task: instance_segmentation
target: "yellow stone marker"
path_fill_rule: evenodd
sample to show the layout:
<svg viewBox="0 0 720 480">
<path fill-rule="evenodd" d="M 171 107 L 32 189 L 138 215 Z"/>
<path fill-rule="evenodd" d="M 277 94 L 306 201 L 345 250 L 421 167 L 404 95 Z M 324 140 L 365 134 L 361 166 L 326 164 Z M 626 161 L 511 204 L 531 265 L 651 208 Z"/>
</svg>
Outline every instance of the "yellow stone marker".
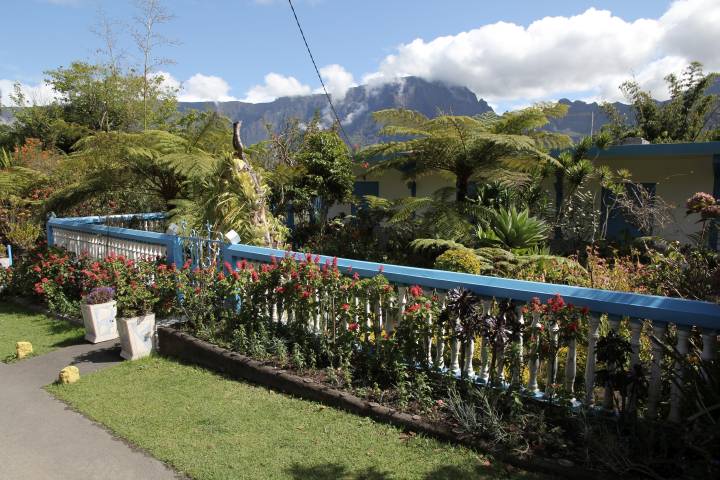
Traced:
<svg viewBox="0 0 720 480">
<path fill-rule="evenodd" d="M 33 348 L 31 343 L 26 341 L 20 341 L 16 343 L 16 358 L 21 359 L 27 357 L 33 353 Z"/>
<path fill-rule="evenodd" d="M 80 374 L 78 368 L 74 366 L 67 366 L 60 371 L 59 376 L 59 382 L 65 384 L 71 384 L 77 382 L 80 378 Z"/>
</svg>

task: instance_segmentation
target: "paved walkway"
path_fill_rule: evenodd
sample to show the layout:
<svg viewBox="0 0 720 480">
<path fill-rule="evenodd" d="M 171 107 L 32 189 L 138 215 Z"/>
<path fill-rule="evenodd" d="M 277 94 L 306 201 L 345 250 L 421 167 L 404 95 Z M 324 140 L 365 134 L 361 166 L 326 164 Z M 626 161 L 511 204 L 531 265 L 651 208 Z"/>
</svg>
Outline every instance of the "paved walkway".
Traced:
<svg viewBox="0 0 720 480">
<path fill-rule="evenodd" d="M 61 368 L 73 364 L 78 367 L 82 375 L 120 362 L 119 346 L 111 342 L 96 344 L 84 344 L 67 347 L 40 356 L 10 364 L 0 363 L 0 478 L 38 480 L 84 480 L 88 479 L 115 480 L 166 480 L 178 478 L 175 473 L 160 462 L 116 439 L 106 430 L 72 410 L 41 388 L 54 381 Z"/>
</svg>

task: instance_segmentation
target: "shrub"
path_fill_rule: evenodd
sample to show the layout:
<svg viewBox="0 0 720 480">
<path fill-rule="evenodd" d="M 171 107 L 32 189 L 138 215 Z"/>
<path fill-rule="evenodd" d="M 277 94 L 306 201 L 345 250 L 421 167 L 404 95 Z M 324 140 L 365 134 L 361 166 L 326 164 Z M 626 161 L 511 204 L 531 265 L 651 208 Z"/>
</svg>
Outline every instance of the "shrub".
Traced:
<svg viewBox="0 0 720 480">
<path fill-rule="evenodd" d="M 480 274 L 483 270 L 483 266 L 481 262 L 473 251 L 468 249 L 450 249 L 441 254 L 435 261 L 434 268 L 444 270 L 475 274 Z"/>
<path fill-rule="evenodd" d="M 12 274 L 13 272 L 11 268 L 0 267 L 0 296 L 7 291 L 9 286 L 12 280 Z"/>
<path fill-rule="evenodd" d="M 1 244 L 0 245 L 0 258 L 3 258 L 7 256 L 7 249 L 5 245 Z"/>
</svg>

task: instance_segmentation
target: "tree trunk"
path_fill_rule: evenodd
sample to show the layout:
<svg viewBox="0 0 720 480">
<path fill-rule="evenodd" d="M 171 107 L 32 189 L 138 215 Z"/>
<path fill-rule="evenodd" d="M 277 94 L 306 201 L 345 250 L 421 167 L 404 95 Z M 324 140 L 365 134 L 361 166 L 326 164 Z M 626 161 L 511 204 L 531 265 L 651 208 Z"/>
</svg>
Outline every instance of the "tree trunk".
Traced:
<svg viewBox="0 0 720 480">
<path fill-rule="evenodd" d="M 463 175 L 457 175 L 456 178 L 456 202 L 463 202 L 467 199 L 469 187 L 469 176 Z"/>
</svg>

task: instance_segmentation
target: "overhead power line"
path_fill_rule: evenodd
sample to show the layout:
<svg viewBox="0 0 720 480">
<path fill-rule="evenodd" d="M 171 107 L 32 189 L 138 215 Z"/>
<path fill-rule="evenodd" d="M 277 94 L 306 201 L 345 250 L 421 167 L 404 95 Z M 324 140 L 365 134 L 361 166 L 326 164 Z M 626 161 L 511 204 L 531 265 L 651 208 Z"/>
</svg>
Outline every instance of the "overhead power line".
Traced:
<svg viewBox="0 0 720 480">
<path fill-rule="evenodd" d="M 296 23 L 310 58 L 320 82 L 332 112 L 342 133 L 350 148 L 351 153 L 352 151 L 352 145 L 349 137 L 344 128 L 330 96 L 311 50 L 295 10 L 292 0 L 288 0 L 289 5 L 293 14 Z"/>
</svg>

